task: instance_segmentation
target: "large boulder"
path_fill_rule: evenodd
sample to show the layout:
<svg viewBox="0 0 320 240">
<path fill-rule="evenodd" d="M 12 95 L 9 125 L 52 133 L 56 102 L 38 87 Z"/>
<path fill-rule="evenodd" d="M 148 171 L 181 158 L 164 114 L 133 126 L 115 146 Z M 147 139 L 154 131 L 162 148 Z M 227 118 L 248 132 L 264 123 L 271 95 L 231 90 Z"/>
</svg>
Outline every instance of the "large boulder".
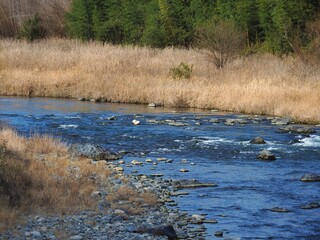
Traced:
<svg viewBox="0 0 320 240">
<path fill-rule="evenodd" d="M 305 175 L 301 177 L 300 181 L 307 182 L 315 182 L 320 181 L 320 175 L 311 173 L 309 173 L 305 174 Z"/>
<path fill-rule="evenodd" d="M 252 144 L 266 144 L 266 143 L 263 138 L 259 137 L 257 137 L 253 138 L 250 142 Z"/>
<path fill-rule="evenodd" d="M 260 154 L 256 157 L 262 160 L 276 160 L 276 158 L 274 154 L 273 154 L 269 151 L 265 149 L 264 149 L 259 153 Z"/>
<path fill-rule="evenodd" d="M 93 159 L 97 161 L 100 160 L 116 160 L 120 159 L 124 155 L 123 153 L 119 153 L 109 152 L 99 145 L 95 145 L 87 143 L 85 144 L 72 144 L 70 148 L 69 147 L 69 152 L 74 156 L 81 157 L 85 157 Z"/>
<path fill-rule="evenodd" d="M 310 209 L 320 208 L 320 203 L 316 202 L 312 202 L 310 203 L 302 206 L 299 208 L 307 210 Z"/>
<path fill-rule="evenodd" d="M 289 118 L 275 118 L 271 120 L 271 124 L 276 125 L 288 125 L 292 120 Z"/>
<path fill-rule="evenodd" d="M 177 235 L 175 230 L 172 225 L 167 225 L 169 226 L 162 226 L 151 228 L 140 228 L 136 231 L 139 233 L 148 233 L 157 236 L 165 236 L 169 239 L 167 240 L 173 240 L 177 239 Z"/>
</svg>

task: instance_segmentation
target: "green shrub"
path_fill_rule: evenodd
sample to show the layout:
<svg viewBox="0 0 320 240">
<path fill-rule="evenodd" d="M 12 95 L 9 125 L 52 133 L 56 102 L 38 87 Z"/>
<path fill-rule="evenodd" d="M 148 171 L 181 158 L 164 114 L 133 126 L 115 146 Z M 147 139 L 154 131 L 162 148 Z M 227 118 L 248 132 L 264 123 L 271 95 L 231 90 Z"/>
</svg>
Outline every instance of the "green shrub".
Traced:
<svg viewBox="0 0 320 240">
<path fill-rule="evenodd" d="M 193 69 L 193 65 L 189 65 L 183 62 L 181 62 L 178 66 L 170 68 L 170 72 L 174 79 L 189 79 L 191 78 L 191 74 Z"/>
</svg>

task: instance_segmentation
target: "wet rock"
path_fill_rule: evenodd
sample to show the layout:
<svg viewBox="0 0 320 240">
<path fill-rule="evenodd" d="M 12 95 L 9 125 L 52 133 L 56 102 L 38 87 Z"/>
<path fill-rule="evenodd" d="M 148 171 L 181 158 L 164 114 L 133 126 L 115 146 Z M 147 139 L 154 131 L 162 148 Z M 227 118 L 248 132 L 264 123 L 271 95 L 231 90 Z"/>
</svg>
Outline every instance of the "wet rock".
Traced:
<svg viewBox="0 0 320 240">
<path fill-rule="evenodd" d="M 133 165 L 143 165 L 143 163 L 141 162 L 136 160 L 132 160 L 131 163 Z"/>
<path fill-rule="evenodd" d="M 178 196 L 189 195 L 189 193 L 188 192 L 176 191 L 178 192 L 174 192 L 170 193 L 170 196 Z"/>
<path fill-rule="evenodd" d="M 161 173 L 157 173 L 159 174 L 151 174 L 152 177 L 162 177 L 164 175 Z"/>
<path fill-rule="evenodd" d="M 189 235 L 184 231 L 178 230 L 177 235 L 178 239 L 189 239 Z"/>
<path fill-rule="evenodd" d="M 270 211 L 275 212 L 281 212 L 284 213 L 289 212 L 291 211 L 285 208 L 275 207 L 271 209 L 270 210 Z"/>
<path fill-rule="evenodd" d="M 247 124 L 248 122 L 247 120 L 243 119 L 226 119 L 225 121 L 225 125 L 231 125 L 231 126 L 235 124 Z"/>
<path fill-rule="evenodd" d="M 80 97 L 79 96 L 78 101 L 86 101 L 88 100 L 84 97 Z"/>
<path fill-rule="evenodd" d="M 115 167 L 115 171 L 119 172 L 123 172 L 124 170 L 124 168 L 122 167 Z"/>
<path fill-rule="evenodd" d="M 150 103 L 149 102 L 148 107 L 152 108 L 159 107 L 162 105 L 159 103 L 152 102 L 154 103 Z"/>
<path fill-rule="evenodd" d="M 193 220 L 197 222 L 203 222 L 205 220 L 205 216 L 197 214 L 194 214 L 191 216 L 192 220 Z"/>
<path fill-rule="evenodd" d="M 173 126 L 179 127 L 188 126 L 188 124 L 180 122 L 169 122 L 168 125 Z"/>
<path fill-rule="evenodd" d="M 153 228 L 140 228 L 136 231 L 139 233 L 149 233 L 156 236 L 164 236 L 168 237 L 168 240 L 172 240 L 177 239 L 177 235 L 172 225 L 168 225 L 170 226 L 164 226 Z"/>
<path fill-rule="evenodd" d="M 287 118 L 276 118 L 271 120 L 271 124 L 276 125 L 288 125 L 291 121 L 291 119 Z"/>
<path fill-rule="evenodd" d="M 36 231 L 32 231 L 30 234 L 33 238 L 40 239 L 42 236 L 40 232 Z"/>
<path fill-rule="evenodd" d="M 93 102 L 98 103 L 103 102 L 103 99 L 99 98 L 91 98 L 90 101 Z"/>
<path fill-rule="evenodd" d="M 106 119 L 112 121 L 117 120 L 117 117 L 116 116 L 112 116 Z"/>
<path fill-rule="evenodd" d="M 264 160 L 276 160 L 276 157 L 269 151 L 265 149 L 261 151 L 257 157 L 258 158 Z"/>
<path fill-rule="evenodd" d="M 91 197 L 94 198 L 100 198 L 102 195 L 100 191 L 94 191 L 91 193 Z"/>
<path fill-rule="evenodd" d="M 74 235 L 70 237 L 69 240 L 81 240 L 84 238 L 82 236 L 78 235 Z"/>
<path fill-rule="evenodd" d="M 316 130 L 312 129 L 314 128 L 308 127 L 303 127 L 291 126 L 288 126 L 280 128 L 280 132 L 283 133 L 288 133 L 305 134 L 311 134 L 316 133 Z"/>
<path fill-rule="evenodd" d="M 159 124 L 161 122 L 155 119 L 147 119 L 146 122 L 149 123 Z"/>
<path fill-rule="evenodd" d="M 263 138 L 259 137 L 256 137 L 252 139 L 249 143 L 254 144 L 266 144 L 265 140 Z"/>
<path fill-rule="evenodd" d="M 220 120 L 216 118 L 212 118 L 208 121 L 211 123 L 219 123 L 220 121 Z"/>
<path fill-rule="evenodd" d="M 223 232 L 221 231 L 216 231 L 214 234 L 214 236 L 219 237 L 223 237 Z"/>
<path fill-rule="evenodd" d="M 307 209 L 305 210 L 309 209 L 320 208 L 320 204 L 317 202 L 314 202 L 310 203 L 306 205 L 301 206 L 300 208 L 303 209 Z"/>
<path fill-rule="evenodd" d="M 295 144 L 300 143 L 300 139 L 292 139 L 294 140 L 290 140 L 288 144 L 292 145 Z"/>
<path fill-rule="evenodd" d="M 305 175 L 301 177 L 300 181 L 307 182 L 315 182 L 320 181 L 320 175 L 311 173 L 309 173 L 305 174 Z"/>
<path fill-rule="evenodd" d="M 148 107 L 155 107 L 153 108 L 157 107 L 156 103 L 150 103 L 149 102 Z"/>
<path fill-rule="evenodd" d="M 188 188 L 200 188 L 209 187 L 213 187 L 217 186 L 216 184 L 212 183 L 203 183 L 197 180 L 193 179 L 188 179 L 186 180 L 181 180 L 175 181 L 171 184 L 174 184 L 172 185 L 179 189 Z"/>
<path fill-rule="evenodd" d="M 188 163 L 188 160 L 187 159 L 183 159 L 182 158 L 181 163 L 186 164 Z"/>
<path fill-rule="evenodd" d="M 87 143 L 85 144 L 72 144 L 69 150 L 73 157 L 75 156 L 88 158 L 93 159 L 96 161 L 101 160 L 117 160 L 123 157 L 124 153 L 115 153 L 107 151 L 102 147 L 98 145 L 95 145 Z"/>
<path fill-rule="evenodd" d="M 132 123 L 135 125 L 139 125 L 140 123 L 140 121 L 135 119 L 131 121 L 133 122 Z"/>
<path fill-rule="evenodd" d="M 116 215 L 121 215 L 125 214 L 125 211 L 124 211 L 120 209 L 115 209 L 114 212 Z"/>
<path fill-rule="evenodd" d="M 211 219 L 207 219 L 203 220 L 203 223 L 210 224 L 216 224 L 219 222 L 217 220 Z"/>
</svg>

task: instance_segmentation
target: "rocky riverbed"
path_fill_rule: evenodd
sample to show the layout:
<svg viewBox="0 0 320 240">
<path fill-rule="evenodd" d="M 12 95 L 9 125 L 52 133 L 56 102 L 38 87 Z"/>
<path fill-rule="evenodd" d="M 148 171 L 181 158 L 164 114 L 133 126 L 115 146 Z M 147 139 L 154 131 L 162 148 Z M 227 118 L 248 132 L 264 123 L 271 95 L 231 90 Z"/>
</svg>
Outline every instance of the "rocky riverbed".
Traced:
<svg viewBox="0 0 320 240">
<path fill-rule="evenodd" d="M 142 206 L 143 210 L 142 214 L 131 214 L 121 208 L 122 205 L 130 205 L 130 202 L 119 199 L 113 206 L 118 206 L 118 208 L 112 207 L 107 200 L 108 190 L 94 191 L 90 197 L 96 198 L 99 202 L 97 210 L 83 211 L 73 214 L 55 216 L 39 215 L 30 215 L 25 218 L 25 223 L 17 226 L 13 229 L 9 230 L 4 233 L 0 233 L 0 239 L 68 239 L 72 240 L 89 239 L 130 239 L 135 240 L 150 239 L 206 239 L 206 228 L 203 223 L 209 223 L 214 224 L 218 222 L 213 219 L 206 219 L 205 215 L 189 214 L 172 207 L 175 205 L 171 197 L 181 194 L 181 188 L 200 187 L 211 187 L 215 185 L 201 183 L 195 180 L 172 181 L 145 175 L 123 175 L 122 172 L 113 174 L 110 180 L 115 190 L 125 186 L 131 188 L 135 191 L 150 191 L 156 194 L 158 201 L 156 205 L 152 206 L 146 204 Z M 107 165 L 116 172 L 116 165 L 108 161 Z"/>
</svg>

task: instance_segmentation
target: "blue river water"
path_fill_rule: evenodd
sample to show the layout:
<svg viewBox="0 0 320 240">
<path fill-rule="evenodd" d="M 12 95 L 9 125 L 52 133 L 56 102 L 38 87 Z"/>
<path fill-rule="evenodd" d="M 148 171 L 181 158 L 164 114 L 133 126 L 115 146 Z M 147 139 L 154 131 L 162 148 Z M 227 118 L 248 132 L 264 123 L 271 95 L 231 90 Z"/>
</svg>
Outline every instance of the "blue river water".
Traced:
<svg viewBox="0 0 320 240">
<path fill-rule="evenodd" d="M 173 161 L 158 161 L 157 166 L 147 162 L 141 166 L 125 167 L 125 173 L 150 174 L 161 173 L 165 179 L 195 179 L 203 182 L 216 183 L 216 187 L 208 188 L 188 189 L 189 195 L 174 198 L 178 208 L 191 214 L 206 214 L 207 219 L 216 219 L 218 224 L 206 224 L 207 232 L 207 239 L 215 239 L 214 231 L 224 231 L 224 239 L 320 239 L 320 208 L 305 210 L 300 207 L 314 201 L 320 203 L 320 182 L 301 183 L 300 178 L 306 173 L 320 174 L 320 127 L 312 126 L 317 132 L 310 135 L 302 135 L 290 133 L 279 133 L 279 126 L 271 125 L 271 119 L 265 116 L 256 116 L 200 110 L 178 110 L 162 108 L 149 108 L 143 105 L 134 105 L 103 103 L 99 104 L 95 103 L 58 99 L 34 98 L 16 98 L 0 97 L 0 121 L 5 121 L 17 129 L 19 133 L 28 136 L 33 133 L 48 134 L 59 138 L 68 143 L 90 143 L 99 144 L 111 151 L 125 150 L 130 153 L 123 158 L 128 163 L 135 159 L 144 163 L 147 158 L 156 162 L 158 158 L 166 158 Z M 277 159 L 271 162 L 258 160 L 257 156 L 264 147 L 274 153 Z M 263 137 L 268 144 L 262 145 L 249 144 L 250 139 L 258 136 Z M 225 119 L 246 119 L 246 124 L 225 125 Z M 269 210 L 275 207 L 287 208 L 289 212 L 274 212 Z M 131 123 L 133 119 L 139 120 L 141 124 L 136 126 Z M 179 172 L 182 168 L 190 170 L 188 172 Z M 176 126 L 171 123 L 179 123 L 183 126 Z"/>
</svg>

